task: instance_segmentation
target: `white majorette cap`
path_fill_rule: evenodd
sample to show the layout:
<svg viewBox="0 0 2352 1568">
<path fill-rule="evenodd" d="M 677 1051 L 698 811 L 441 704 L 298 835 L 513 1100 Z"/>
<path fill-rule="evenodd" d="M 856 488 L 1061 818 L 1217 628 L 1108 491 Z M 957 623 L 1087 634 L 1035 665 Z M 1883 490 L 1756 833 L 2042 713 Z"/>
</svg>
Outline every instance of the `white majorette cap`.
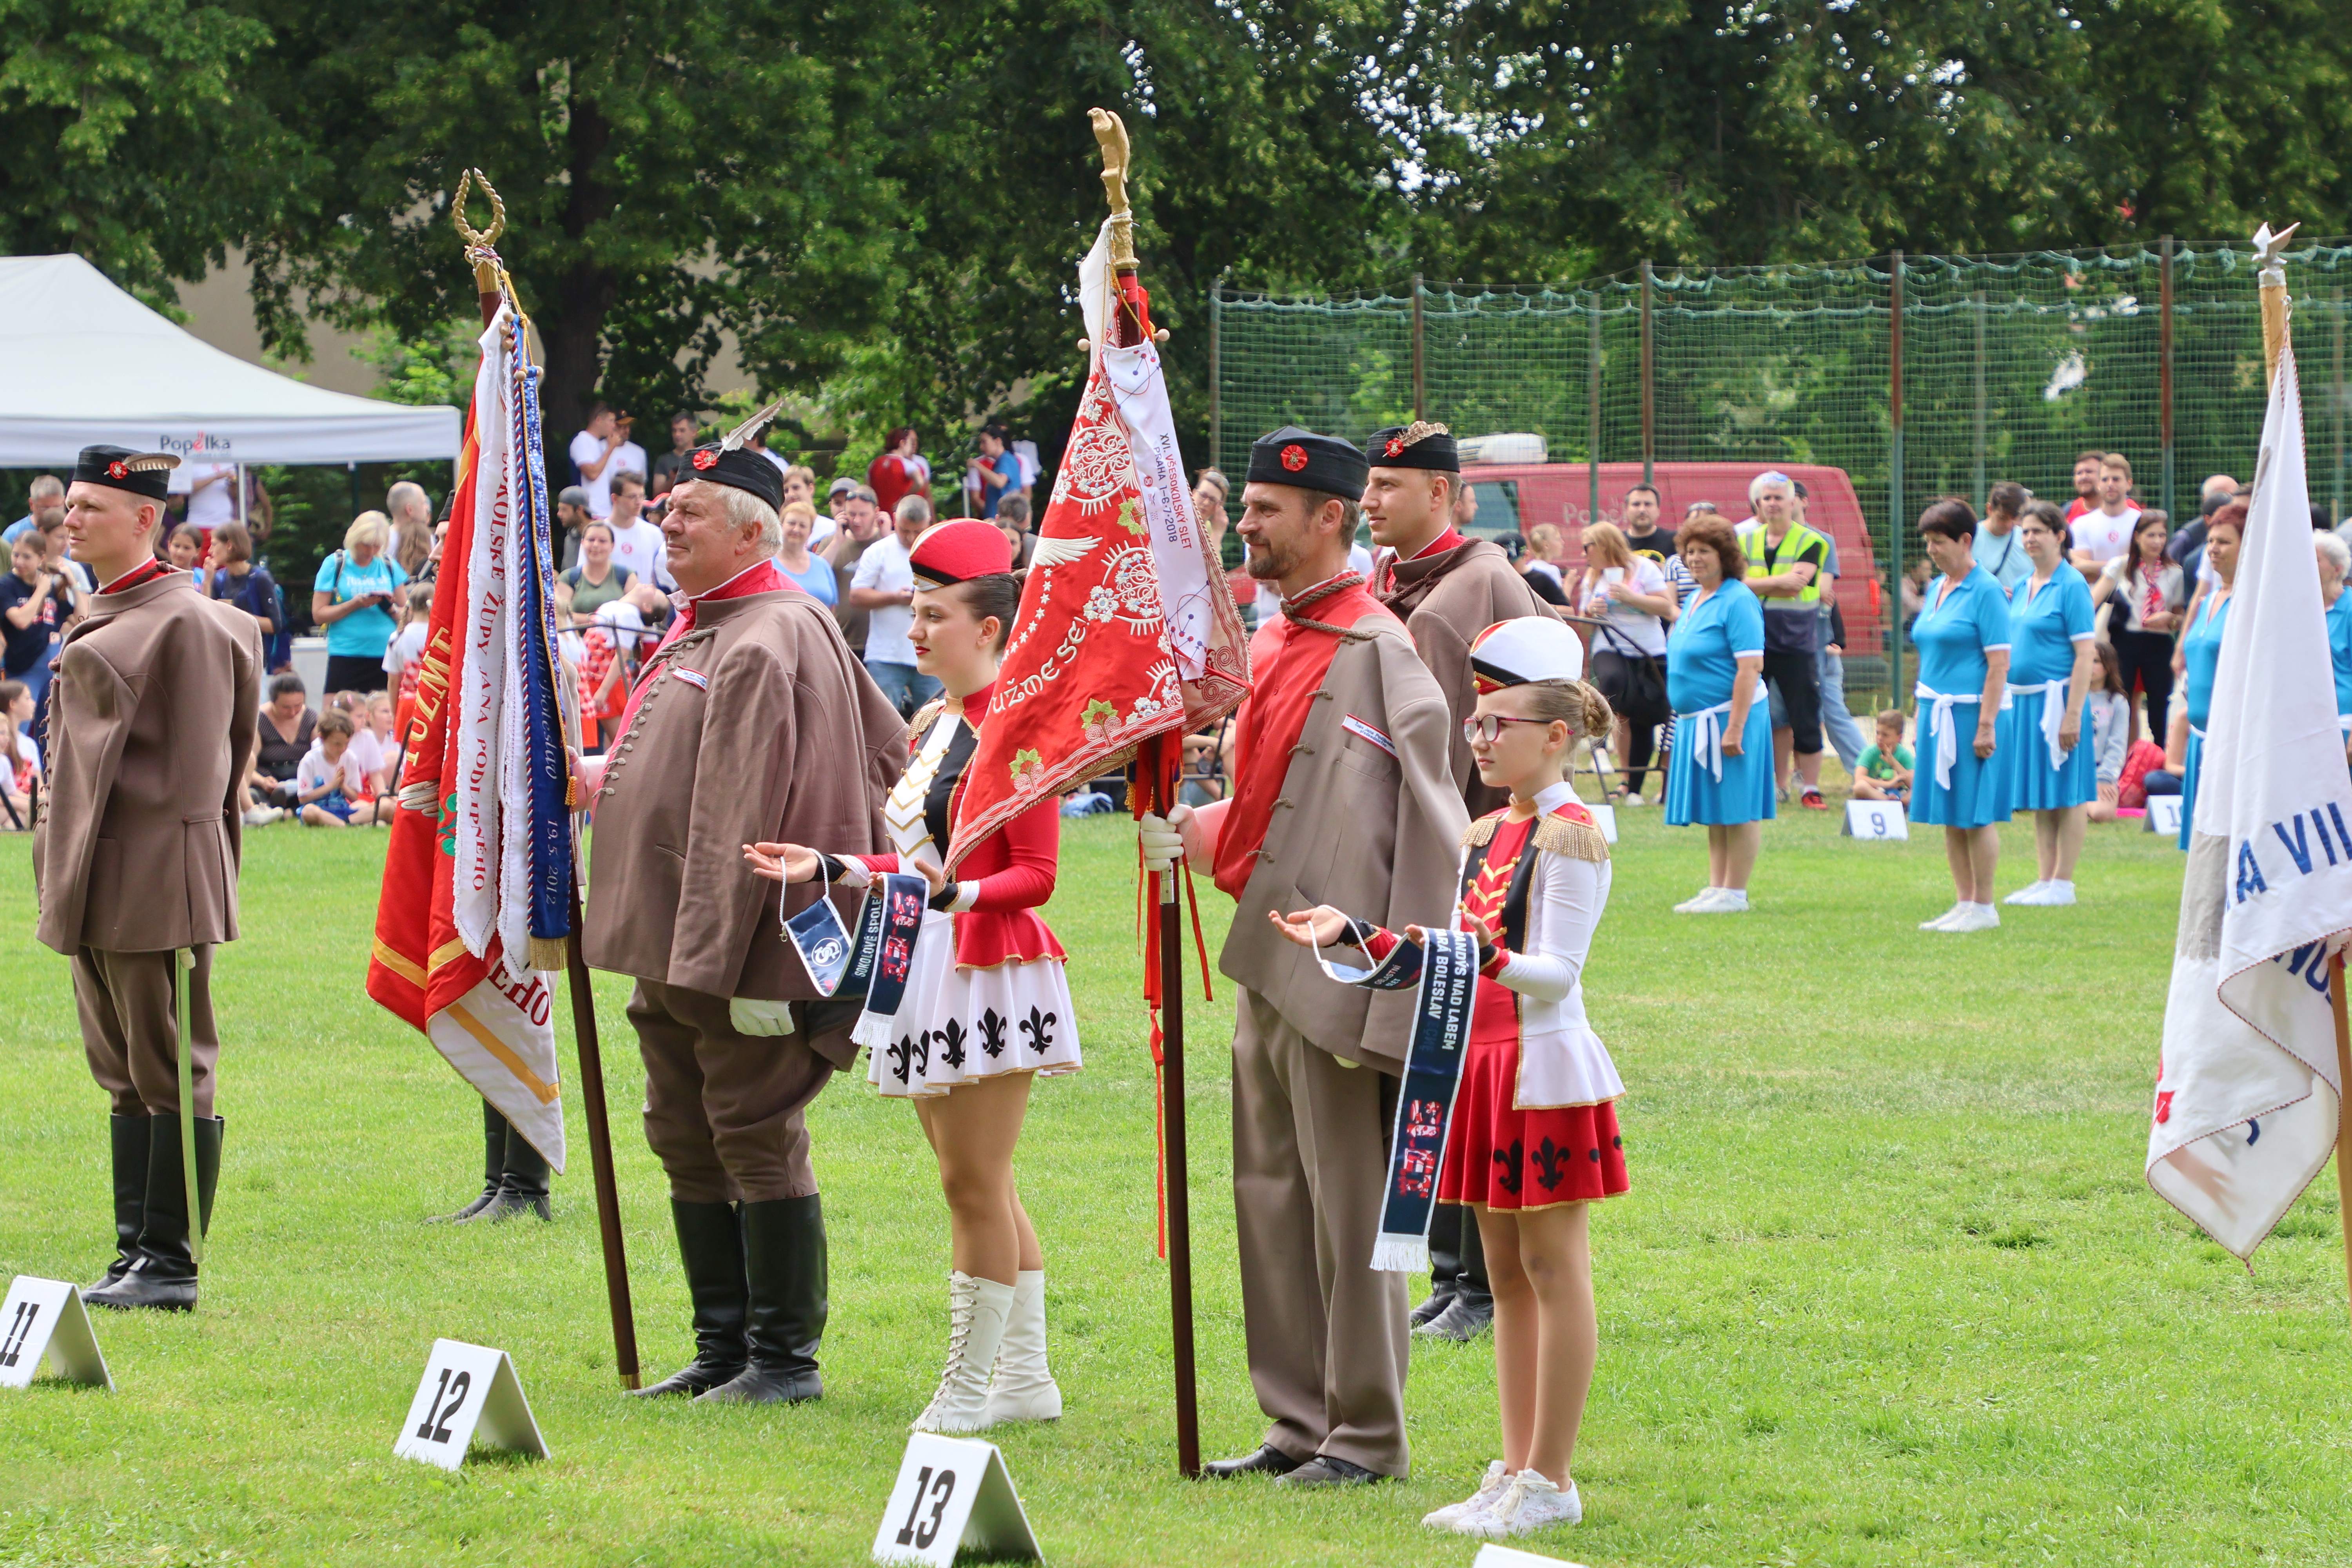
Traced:
<svg viewBox="0 0 2352 1568">
<path fill-rule="evenodd" d="M 1481 695 L 1515 685 L 1545 680 L 1570 681 L 1582 679 L 1585 655 L 1581 640 L 1571 627 L 1549 616 L 1521 616 L 1494 624 L 1474 638 L 1469 650 L 1475 689 Z"/>
</svg>

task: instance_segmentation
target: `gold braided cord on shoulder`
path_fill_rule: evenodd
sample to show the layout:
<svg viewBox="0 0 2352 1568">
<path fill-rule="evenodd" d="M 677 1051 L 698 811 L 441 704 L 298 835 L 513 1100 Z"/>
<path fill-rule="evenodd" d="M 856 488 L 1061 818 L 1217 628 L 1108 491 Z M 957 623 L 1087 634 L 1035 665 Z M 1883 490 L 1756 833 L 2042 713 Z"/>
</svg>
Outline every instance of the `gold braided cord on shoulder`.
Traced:
<svg viewBox="0 0 2352 1568">
<path fill-rule="evenodd" d="M 917 710 L 908 726 L 904 739 L 911 746 L 919 742 L 943 711 L 945 703 L 944 698 L 935 698 Z"/>
</svg>

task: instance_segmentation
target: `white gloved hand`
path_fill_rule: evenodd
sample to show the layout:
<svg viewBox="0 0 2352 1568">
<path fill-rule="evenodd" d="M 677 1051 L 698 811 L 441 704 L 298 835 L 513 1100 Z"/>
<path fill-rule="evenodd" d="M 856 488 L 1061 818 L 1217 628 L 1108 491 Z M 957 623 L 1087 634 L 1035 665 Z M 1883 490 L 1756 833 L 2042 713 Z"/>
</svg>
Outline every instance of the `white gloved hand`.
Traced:
<svg viewBox="0 0 2352 1568">
<path fill-rule="evenodd" d="M 774 1037 L 791 1034 L 794 1029 L 787 1002 L 738 998 L 730 1001 L 730 1022 L 735 1032 L 749 1037 Z"/>
<path fill-rule="evenodd" d="M 1166 817 L 1148 812 L 1139 819 L 1139 838 L 1144 868 L 1149 873 L 1164 873 L 1172 869 L 1187 854 L 1186 836 L 1183 830 L 1192 815 L 1191 807 L 1180 805 Z"/>
</svg>

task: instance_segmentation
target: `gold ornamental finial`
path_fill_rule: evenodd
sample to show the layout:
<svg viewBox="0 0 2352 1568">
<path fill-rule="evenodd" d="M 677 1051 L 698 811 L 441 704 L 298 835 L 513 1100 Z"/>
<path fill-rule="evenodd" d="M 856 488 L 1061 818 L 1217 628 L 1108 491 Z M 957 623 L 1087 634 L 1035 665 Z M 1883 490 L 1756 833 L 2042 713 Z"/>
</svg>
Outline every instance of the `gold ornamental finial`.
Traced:
<svg viewBox="0 0 2352 1568">
<path fill-rule="evenodd" d="M 1103 157 L 1102 177 L 1111 217 L 1110 261 L 1114 271 L 1133 271 L 1138 265 L 1132 239 L 1132 216 L 1127 184 L 1129 160 L 1129 144 L 1121 117 L 1113 111 L 1092 107 L 1088 117 Z"/>
<path fill-rule="evenodd" d="M 453 219 L 465 246 L 467 258 L 474 263 L 478 292 L 487 294 L 499 291 L 499 264 L 494 247 L 506 227 L 506 215 L 501 198 L 486 176 L 477 169 L 465 170 L 451 205 Z M 474 230 L 467 221 L 466 207 L 470 189 L 477 183 L 492 205 L 492 221 L 488 231 Z"/>
<path fill-rule="evenodd" d="M 2253 237 L 2265 363 L 2265 389 L 2275 374 L 2280 354 L 2287 340 L 2291 310 L 2285 278 L 2285 247 L 2300 223 L 2274 232 L 2265 222 Z"/>
</svg>

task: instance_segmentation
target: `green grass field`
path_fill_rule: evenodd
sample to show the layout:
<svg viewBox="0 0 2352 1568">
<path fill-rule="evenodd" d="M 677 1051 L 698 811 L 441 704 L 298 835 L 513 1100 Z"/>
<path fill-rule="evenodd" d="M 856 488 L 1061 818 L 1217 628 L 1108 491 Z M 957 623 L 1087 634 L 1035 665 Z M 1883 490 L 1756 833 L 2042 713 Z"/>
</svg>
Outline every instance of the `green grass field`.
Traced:
<svg viewBox="0 0 2352 1568">
<path fill-rule="evenodd" d="M 1703 880 L 1704 844 L 1627 812 L 1612 902 L 1587 977 L 1591 1010 L 1621 1065 L 1633 1188 L 1594 1223 L 1603 1353 L 1577 1466 L 1588 1522 L 1525 1544 L 1591 1564 L 2352 1563 L 2352 1345 L 2332 1179 L 2316 1182 L 2248 1275 L 2147 1191 L 2140 1172 L 2181 862 L 2168 842 L 2095 830 L 2074 910 L 2009 910 L 1999 932 L 1937 938 L 1913 928 L 1950 903 L 1940 844 L 1854 845 L 1824 816 L 1772 826 L 1748 918 L 1691 920 L 1667 911 Z M 219 961 L 227 1155 L 199 1315 L 100 1318 L 118 1394 L 47 1385 L 0 1396 L 0 1564 L 857 1563 L 942 1350 L 947 1234 L 930 1162 L 910 1111 L 839 1081 L 811 1114 L 831 1226 L 833 1310 L 821 1405 L 763 1411 L 623 1400 L 614 1375 L 580 1104 L 553 1226 L 424 1226 L 478 1181 L 478 1103 L 431 1048 L 367 1001 L 362 984 L 383 836 L 277 828 L 248 841 L 244 938 Z M 1060 1425 L 998 1436 L 1053 1563 L 1468 1564 L 1475 1544 L 1419 1529 L 1421 1513 L 1463 1494 L 1496 1448 L 1489 1344 L 1414 1351 L 1411 1483 L 1335 1497 L 1176 1479 L 1163 1270 L 1152 1256 L 1151 1079 L 1137 988 L 1129 827 L 1096 818 L 1069 832 L 1054 921 L 1072 951 L 1088 1070 L 1040 1087 L 1023 1152 L 1024 1192 L 1048 1248 L 1054 1357 L 1070 1412 Z M 26 844 L 0 845 L 0 1016 L 7 1020 L 0 1268 L 87 1280 L 107 1256 L 104 1102 L 83 1069 L 65 962 L 36 945 Z M 1221 981 L 1216 1006 L 1192 1002 L 1193 1169 L 1204 1446 L 1213 1458 L 1257 1440 L 1234 1277 L 1224 1061 L 1232 997 Z M 478 1461 L 457 1477 L 391 1457 L 395 1432 L 436 1334 L 510 1351 L 554 1453 L 550 1462 Z M 616 981 L 599 990 L 641 1344 L 655 1375 L 686 1358 L 689 1334 L 660 1175 L 635 1125 L 641 1081 Z M 2002 888 L 2031 880 L 2031 831 L 2010 830 Z"/>
</svg>

